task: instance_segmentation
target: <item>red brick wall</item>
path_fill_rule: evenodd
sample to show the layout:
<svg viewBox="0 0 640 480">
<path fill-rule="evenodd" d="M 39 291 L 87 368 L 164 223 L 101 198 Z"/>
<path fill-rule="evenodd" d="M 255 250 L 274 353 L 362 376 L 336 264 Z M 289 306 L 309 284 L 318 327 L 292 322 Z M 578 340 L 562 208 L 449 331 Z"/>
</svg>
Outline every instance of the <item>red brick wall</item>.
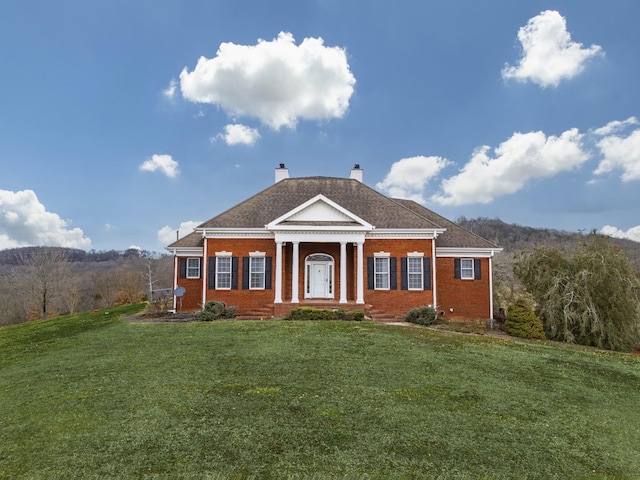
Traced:
<svg viewBox="0 0 640 480">
<path fill-rule="evenodd" d="M 489 259 L 485 258 L 481 259 L 481 280 L 454 279 L 454 258 L 438 258 L 436 274 L 437 278 L 437 295 L 438 309 L 445 311 L 445 318 L 462 320 L 485 319 L 490 318 L 490 304 L 491 300 L 489 284 Z M 453 307 L 453 312 L 449 311 Z"/>
<path fill-rule="evenodd" d="M 364 256 L 364 298 L 365 304 L 371 304 L 375 310 L 385 311 L 396 317 L 402 317 L 414 307 L 426 306 L 433 303 L 433 290 L 401 290 L 401 273 L 400 258 L 406 257 L 409 252 L 423 252 L 425 257 L 432 257 L 432 245 L 431 240 L 385 240 L 377 239 L 365 241 L 363 250 Z M 367 258 L 374 256 L 374 252 L 387 251 L 391 257 L 397 257 L 397 290 L 368 290 L 367 285 Z"/>
<path fill-rule="evenodd" d="M 374 311 L 383 312 L 388 316 L 403 317 L 411 308 L 433 304 L 433 283 L 431 290 L 402 290 L 400 258 L 406 257 L 409 252 L 423 252 L 425 257 L 432 257 L 432 240 L 395 240 L 372 239 L 365 242 L 363 247 L 364 283 L 364 300 Z M 209 257 L 214 256 L 216 251 L 226 251 L 239 258 L 238 290 L 206 290 L 206 301 L 218 300 L 237 307 L 237 314 L 258 310 L 272 304 L 275 296 L 276 244 L 272 239 L 209 239 L 205 254 Z M 482 259 L 482 278 L 478 280 L 466 280 L 454 279 L 454 258 L 437 258 L 437 309 L 445 311 L 445 318 L 464 320 L 490 317 L 489 259 Z M 242 258 L 255 251 L 262 251 L 272 258 L 271 290 L 242 290 Z M 367 258 L 382 250 L 397 258 L 396 290 L 368 290 L 367 285 Z M 312 253 L 324 253 L 334 257 L 334 297 L 336 304 L 340 297 L 340 245 L 336 243 L 300 243 L 299 248 L 299 300 L 304 301 L 305 258 Z M 186 311 L 202 309 L 202 291 L 203 279 L 178 279 L 178 284 L 185 287 L 186 292 L 182 300 L 182 309 Z M 356 248 L 350 243 L 347 247 L 347 301 L 356 301 Z M 283 302 L 291 301 L 291 270 L 293 246 L 288 242 L 283 249 Z M 434 267 L 434 259 L 430 258 L 432 271 Z M 204 260 L 200 270 L 205 273 Z M 207 288 L 206 278 L 203 283 Z"/>
</svg>

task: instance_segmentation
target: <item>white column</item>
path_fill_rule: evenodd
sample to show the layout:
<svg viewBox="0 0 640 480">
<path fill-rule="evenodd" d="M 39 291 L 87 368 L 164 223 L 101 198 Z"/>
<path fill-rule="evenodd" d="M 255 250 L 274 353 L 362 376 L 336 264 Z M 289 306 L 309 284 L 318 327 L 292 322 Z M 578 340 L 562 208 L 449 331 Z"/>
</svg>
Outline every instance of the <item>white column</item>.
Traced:
<svg viewBox="0 0 640 480">
<path fill-rule="evenodd" d="M 357 244 L 357 293 L 356 304 L 364 304 L 364 274 L 363 243 L 359 242 Z"/>
<path fill-rule="evenodd" d="M 340 296 L 339 303 L 347 303 L 347 253 L 346 242 L 341 242 L 340 245 Z"/>
<path fill-rule="evenodd" d="M 291 303 L 299 303 L 299 287 L 298 289 L 299 281 L 299 242 L 292 242 L 293 249 L 292 270 L 292 296 Z"/>
<path fill-rule="evenodd" d="M 276 242 L 276 255 L 275 278 L 275 294 L 274 303 L 282 303 L 282 242 Z"/>
</svg>

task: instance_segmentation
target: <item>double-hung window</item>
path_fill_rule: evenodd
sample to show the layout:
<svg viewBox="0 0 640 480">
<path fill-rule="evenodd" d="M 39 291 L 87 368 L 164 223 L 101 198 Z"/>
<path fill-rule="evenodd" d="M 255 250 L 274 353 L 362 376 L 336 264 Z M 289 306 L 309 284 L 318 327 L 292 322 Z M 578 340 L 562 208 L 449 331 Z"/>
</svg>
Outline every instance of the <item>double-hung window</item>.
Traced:
<svg viewBox="0 0 640 480">
<path fill-rule="evenodd" d="M 200 278 L 200 258 L 187 258 L 186 273 L 186 278 Z"/>
<path fill-rule="evenodd" d="M 249 285 L 250 289 L 265 289 L 265 256 L 251 256 L 249 264 L 250 268 L 249 277 L 250 281 Z"/>
<path fill-rule="evenodd" d="M 474 259 L 468 258 L 462 258 L 460 261 L 460 279 L 475 279 L 474 268 Z"/>
<path fill-rule="evenodd" d="M 216 289 L 231 289 L 232 283 L 232 256 L 216 256 Z"/>
<path fill-rule="evenodd" d="M 423 256 L 409 256 L 407 259 L 407 282 L 409 290 L 421 290 L 424 288 L 423 275 Z"/>
<path fill-rule="evenodd" d="M 380 257 L 382 256 L 377 256 L 374 258 L 375 280 L 374 288 L 379 289 L 388 290 L 390 287 L 389 281 L 390 275 L 390 271 L 389 262 L 390 258 L 388 256 Z"/>
</svg>

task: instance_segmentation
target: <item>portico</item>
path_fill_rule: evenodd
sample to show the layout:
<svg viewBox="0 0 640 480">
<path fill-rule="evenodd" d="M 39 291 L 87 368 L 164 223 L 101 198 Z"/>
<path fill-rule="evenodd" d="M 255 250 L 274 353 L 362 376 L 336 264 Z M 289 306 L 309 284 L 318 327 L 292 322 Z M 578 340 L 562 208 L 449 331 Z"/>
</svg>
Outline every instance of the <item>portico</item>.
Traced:
<svg viewBox="0 0 640 480">
<path fill-rule="evenodd" d="M 348 247 L 355 248 L 355 304 L 364 304 L 364 262 L 363 255 L 364 233 L 324 232 L 320 234 L 312 232 L 288 232 L 286 233 L 276 233 L 274 303 L 283 303 L 284 270 L 284 260 L 283 247 L 289 244 L 291 248 L 290 269 L 290 303 L 300 303 L 300 298 L 307 299 L 335 299 L 338 292 L 338 302 L 343 304 L 348 302 L 348 273 L 350 266 L 348 260 Z M 337 259 L 321 247 L 327 244 L 339 244 L 339 254 Z M 305 245 L 307 250 L 311 249 L 314 253 L 308 254 L 301 258 L 300 247 L 301 243 Z M 335 274 L 337 269 L 339 276 L 336 283 Z M 304 289 L 301 295 L 300 288 L 301 283 Z M 319 245 L 315 250 L 311 245 Z"/>
</svg>

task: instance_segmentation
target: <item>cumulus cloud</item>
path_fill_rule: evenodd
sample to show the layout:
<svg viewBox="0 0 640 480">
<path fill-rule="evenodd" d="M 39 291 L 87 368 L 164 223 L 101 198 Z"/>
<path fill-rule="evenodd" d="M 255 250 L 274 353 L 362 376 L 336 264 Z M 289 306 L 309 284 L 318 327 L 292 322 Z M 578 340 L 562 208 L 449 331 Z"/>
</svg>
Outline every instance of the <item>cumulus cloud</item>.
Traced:
<svg viewBox="0 0 640 480">
<path fill-rule="evenodd" d="M 345 50 L 339 47 L 326 47 L 322 38 L 306 38 L 297 46 L 291 33 L 282 32 L 272 41 L 258 40 L 257 45 L 237 45 L 233 43 L 221 43 L 215 58 L 200 57 L 193 71 L 184 68 L 180 75 L 180 85 L 183 97 L 192 102 L 218 105 L 233 116 L 248 116 L 260 119 L 262 123 L 276 130 L 284 126 L 294 129 L 299 119 L 320 120 L 343 117 L 348 108 L 350 98 L 354 90 L 355 79 L 350 70 Z"/>
<path fill-rule="evenodd" d="M 435 195 L 430 199 L 444 205 L 460 205 L 472 203 L 488 203 L 497 197 L 517 192 L 532 180 L 551 177 L 561 172 L 570 170 L 584 163 L 590 156 L 582 148 L 582 136 L 576 128 L 565 131 L 559 137 L 547 136 L 542 132 L 516 133 L 495 149 L 495 157 L 490 155 L 490 147 L 484 146 L 475 150 L 470 160 L 457 175 L 442 181 L 442 194 Z"/>
<path fill-rule="evenodd" d="M 602 158 L 593 174 L 600 175 L 619 169 L 622 170 L 621 181 L 626 182 L 636 180 L 640 180 L 640 129 L 636 129 L 626 136 L 613 134 L 605 136 L 597 142 L 597 146 L 602 154 Z M 620 133 L 626 127 L 630 125 L 637 125 L 637 121 L 634 116 L 623 122 L 611 122 L 597 131 L 605 134 L 614 133 Z"/>
<path fill-rule="evenodd" d="M 441 157 L 435 156 L 416 156 L 402 159 L 392 165 L 390 171 L 382 182 L 377 183 L 376 187 L 391 197 L 414 200 L 420 203 L 424 203 L 423 193 L 425 187 L 429 181 L 438 175 L 440 171 L 451 162 Z"/>
<path fill-rule="evenodd" d="M 640 225 L 633 227 L 626 231 L 621 230 L 616 227 L 608 225 L 605 225 L 600 231 L 599 233 L 615 238 L 626 239 L 632 240 L 640 243 Z"/>
<path fill-rule="evenodd" d="M 157 237 L 158 241 L 164 245 L 168 245 L 176 241 L 177 231 L 180 238 L 181 238 L 188 234 L 193 232 L 194 228 L 203 223 L 199 221 L 185 221 L 180 224 L 179 228 L 173 228 L 169 226 L 165 226 L 157 232 Z"/>
<path fill-rule="evenodd" d="M 45 206 L 41 204 L 33 190 L 25 190 L 16 192 L 0 189 L 0 249 L 28 246 L 54 246 L 71 248 L 88 249 L 91 245 L 91 239 L 86 237 L 80 228 L 69 228 L 69 222 L 60 218 L 57 214 L 46 211 Z"/>
<path fill-rule="evenodd" d="M 141 171 L 145 171 L 154 172 L 158 171 L 170 178 L 174 178 L 179 175 L 180 171 L 178 167 L 178 162 L 172 159 L 171 155 L 161 154 L 154 154 L 151 158 L 142 163 L 139 167 Z"/>
<path fill-rule="evenodd" d="M 530 19 L 526 26 L 519 28 L 518 38 L 522 46 L 522 56 L 518 64 L 514 66 L 506 65 L 502 72 L 502 76 L 505 80 L 510 79 L 515 79 L 519 81 L 530 81 L 542 87 L 557 86 L 562 80 L 571 79 L 583 71 L 587 61 L 595 56 L 603 55 L 602 47 L 594 45 L 584 49 L 582 44 L 572 41 L 570 33 L 566 30 L 566 21 L 557 11 L 547 10 Z"/>
<path fill-rule="evenodd" d="M 260 137 L 258 130 L 241 124 L 229 124 L 224 127 L 224 133 L 220 133 L 217 137 L 222 138 L 229 146 L 242 144 L 243 145 L 253 145 Z"/>
</svg>

